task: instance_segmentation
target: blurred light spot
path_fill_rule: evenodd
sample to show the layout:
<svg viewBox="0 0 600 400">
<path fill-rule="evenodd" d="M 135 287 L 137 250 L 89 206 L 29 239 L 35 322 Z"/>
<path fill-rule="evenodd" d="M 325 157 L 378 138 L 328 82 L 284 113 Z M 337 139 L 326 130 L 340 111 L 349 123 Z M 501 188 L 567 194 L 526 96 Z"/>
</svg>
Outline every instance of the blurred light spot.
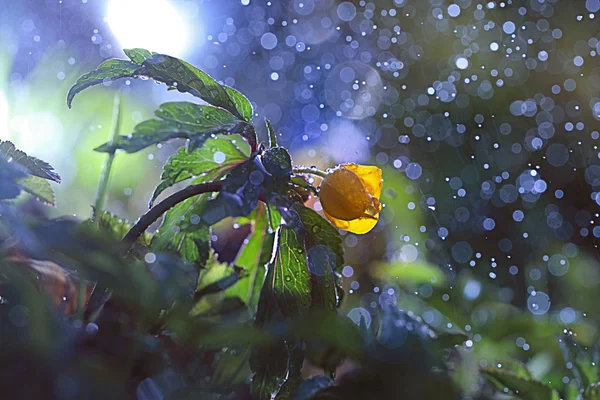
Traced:
<svg viewBox="0 0 600 400">
<path fill-rule="evenodd" d="M 455 60 L 456 67 L 462 70 L 468 68 L 469 64 L 468 59 L 462 56 L 458 56 Z"/>
<path fill-rule="evenodd" d="M 122 48 L 134 48 L 138 47 L 175 56 L 181 56 L 188 44 L 189 28 L 179 11 L 167 0 L 113 0 L 108 4 L 107 21 Z M 203 35 L 194 35 L 199 37 Z"/>
<path fill-rule="evenodd" d="M 551 302 L 549 297 L 546 293 L 540 292 L 532 291 L 529 297 L 528 296 L 527 304 L 529 311 L 535 315 L 542 315 L 548 312 L 550 308 Z"/>
<path fill-rule="evenodd" d="M 481 285 L 478 281 L 472 280 L 468 280 L 463 289 L 463 294 L 466 300 L 475 300 L 480 295 L 481 291 Z"/>
</svg>

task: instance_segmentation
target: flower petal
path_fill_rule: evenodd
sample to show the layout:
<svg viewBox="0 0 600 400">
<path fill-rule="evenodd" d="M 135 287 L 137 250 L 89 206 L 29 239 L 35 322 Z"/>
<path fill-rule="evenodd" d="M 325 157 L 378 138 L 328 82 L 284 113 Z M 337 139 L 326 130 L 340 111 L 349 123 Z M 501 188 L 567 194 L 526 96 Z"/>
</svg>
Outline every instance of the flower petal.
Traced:
<svg viewBox="0 0 600 400">
<path fill-rule="evenodd" d="M 383 184 L 382 179 L 382 170 L 375 166 L 365 166 L 351 163 L 339 165 L 343 168 L 347 169 L 355 173 L 360 179 L 367 190 L 373 197 L 380 198 L 382 188 Z"/>
<path fill-rule="evenodd" d="M 337 219 L 331 216 L 323 210 L 324 213 L 327 218 L 334 226 L 338 228 L 352 233 L 359 234 L 364 234 L 369 232 L 374 228 L 378 221 L 379 213 L 373 217 L 362 217 L 354 220 L 348 221 Z"/>
</svg>

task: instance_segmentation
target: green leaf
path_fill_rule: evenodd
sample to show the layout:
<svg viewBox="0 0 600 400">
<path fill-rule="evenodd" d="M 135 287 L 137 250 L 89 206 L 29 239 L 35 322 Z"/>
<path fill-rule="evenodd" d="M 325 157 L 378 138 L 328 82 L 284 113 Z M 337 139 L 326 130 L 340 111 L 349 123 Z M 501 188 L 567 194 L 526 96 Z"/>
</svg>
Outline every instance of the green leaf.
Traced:
<svg viewBox="0 0 600 400">
<path fill-rule="evenodd" d="M 534 379 L 531 373 L 523 363 L 517 360 L 506 360 L 499 362 L 502 370 L 512 372 L 518 376 L 524 379 Z"/>
<path fill-rule="evenodd" d="M 147 120 L 138 124 L 131 135 L 116 137 L 112 144 L 105 143 L 94 150 L 101 152 L 110 152 L 116 149 L 122 149 L 129 153 L 137 152 L 149 146 L 177 138 L 191 139 L 190 150 L 202 147 L 205 141 L 213 135 L 219 134 L 238 133 L 240 121 L 227 111 L 222 109 L 210 106 L 201 106 L 196 104 L 183 102 L 175 103 L 165 103 L 155 114 L 163 120 Z"/>
<path fill-rule="evenodd" d="M 126 220 L 107 211 L 105 211 L 101 214 L 100 219 L 99 226 L 101 230 L 110 234 L 116 240 L 122 240 L 125 235 L 129 232 L 133 225 Z M 140 237 L 137 242 L 142 245 L 149 246 L 152 236 L 146 233 Z"/>
<path fill-rule="evenodd" d="M 131 60 L 132 61 L 137 64 L 141 64 L 145 61 L 150 58 L 155 54 L 157 54 L 141 48 L 135 48 L 133 49 L 125 49 L 123 50 L 124 52 Z"/>
<path fill-rule="evenodd" d="M 306 245 L 307 249 L 320 245 L 326 246 L 332 250 L 335 255 L 335 264 L 336 271 L 340 272 L 344 264 L 344 251 L 341 237 L 338 230 L 316 212 L 315 211 L 300 204 L 296 204 L 293 208 L 298 214 L 302 223 L 306 229 Z"/>
<path fill-rule="evenodd" d="M 55 172 L 53 167 L 49 164 L 41 160 L 31 156 L 28 156 L 25 152 L 18 150 L 12 142 L 8 141 L 0 141 L 0 154 L 2 154 L 6 157 L 7 161 L 17 164 L 26 169 L 29 174 L 42 178 L 54 181 L 60 183 L 61 179 L 59 175 Z"/>
<path fill-rule="evenodd" d="M 281 214 L 277 208 L 276 206 L 267 203 L 267 210 L 269 222 L 270 229 L 274 232 L 281 226 L 282 222 L 282 218 Z"/>
<path fill-rule="evenodd" d="M 74 96 L 86 88 L 102 83 L 106 80 L 114 80 L 122 78 L 144 76 L 166 84 L 183 93 L 187 92 L 202 99 L 208 103 L 227 110 L 239 118 L 248 121 L 247 117 L 251 112 L 251 106 L 245 97 L 233 89 L 228 90 L 207 74 L 182 60 L 163 54 L 152 53 L 144 49 L 130 49 L 124 51 L 132 61 L 113 59 L 108 60 L 99 65 L 95 70 L 82 76 L 69 91 L 67 98 L 67 102 L 70 108 Z M 234 96 L 235 102 L 230 96 Z"/>
<path fill-rule="evenodd" d="M 182 148 L 168 160 L 163 169 L 161 177 L 162 181 L 153 194 L 150 204 L 152 204 L 159 194 L 167 188 L 177 183 L 193 177 L 208 174 L 219 173 L 219 175 L 249 158 L 236 145 L 234 141 L 224 138 L 208 139 L 201 148 L 190 151 Z"/>
<path fill-rule="evenodd" d="M 273 248 L 273 235 L 268 233 L 268 223 L 266 207 L 263 202 L 257 209 L 256 213 L 252 226 L 252 231 L 241 248 L 234 262 L 237 267 L 243 267 L 248 275 L 247 279 L 242 280 L 233 287 L 227 291 L 227 295 L 237 296 L 244 300 L 252 312 L 256 311 L 259 296 L 266 277 L 266 265 L 270 260 Z"/>
<path fill-rule="evenodd" d="M 298 214 L 305 231 L 305 242 L 307 253 L 308 266 L 311 274 L 311 292 L 313 308 L 323 308 L 333 311 L 338 307 L 338 289 L 335 274 L 335 270 L 340 271 L 344 263 L 344 256 L 341 238 L 337 230 L 314 211 L 300 204 L 296 204 L 292 207 Z"/>
<path fill-rule="evenodd" d="M 423 261 L 416 261 L 412 262 L 375 263 L 370 269 L 373 276 L 382 281 L 396 280 L 403 284 L 413 284 L 417 285 L 424 284 L 428 284 L 435 287 L 443 286 L 445 282 L 445 277 L 443 272 L 436 266 Z"/>
<path fill-rule="evenodd" d="M 506 387 L 518 397 L 524 400 L 560 400 L 560 394 L 548 386 L 538 381 L 525 378 L 518 373 L 500 368 L 489 367 L 482 369 L 482 373 L 489 381 L 495 385 L 497 389 L 503 393 Z"/>
<path fill-rule="evenodd" d="M 202 99 L 208 103 L 227 110 L 240 119 L 244 118 L 223 86 L 207 74 L 197 68 L 186 62 L 177 58 L 162 54 L 155 54 L 143 62 L 141 67 L 137 72 L 140 76 L 145 76 L 164 83 L 171 87 L 175 87 L 179 92 L 191 94 Z"/>
<path fill-rule="evenodd" d="M 575 377 L 580 383 L 580 388 L 586 388 L 592 384 L 597 384 L 600 380 L 600 376 L 599 369 L 594 360 L 592 350 L 587 348 L 573 339 L 569 333 L 559 336 L 559 344 L 562 351 L 565 362 L 574 364 L 573 365 L 572 371 Z"/>
<path fill-rule="evenodd" d="M 222 263 L 215 260 L 215 261 L 207 263 L 207 265 L 200 271 L 195 296 L 196 299 L 200 299 L 205 296 L 225 291 L 235 285 L 241 278 L 245 278 L 246 272 L 236 267 L 234 267 L 226 263 Z"/>
<path fill-rule="evenodd" d="M 51 187 L 48 181 L 37 176 L 31 175 L 30 176 L 17 180 L 18 184 L 22 187 L 23 190 L 29 193 L 34 196 L 40 201 L 52 206 L 56 206 L 56 201 L 54 192 Z"/>
<path fill-rule="evenodd" d="M 185 61 L 166 55 L 154 53 L 144 49 L 130 49 L 124 51 L 132 61 L 113 59 L 105 61 L 95 70 L 82 76 L 69 91 L 67 98 L 67 103 L 70 108 L 74 96 L 86 88 L 106 82 L 122 78 L 130 78 L 145 77 L 167 84 L 170 88 L 174 88 L 183 93 L 189 93 L 204 100 L 214 106 L 228 111 L 241 121 L 245 122 L 239 132 L 250 144 L 252 148 L 256 148 L 256 134 L 253 126 L 249 123 L 252 118 L 252 106 L 246 97 L 236 90 L 220 84 L 207 74 Z"/>
<path fill-rule="evenodd" d="M 252 121 L 253 113 L 253 109 L 252 105 L 248 99 L 241 93 L 235 89 L 228 86 L 223 86 L 227 93 L 234 103 L 237 110 L 243 119 L 248 122 Z"/>
<path fill-rule="evenodd" d="M 92 86 L 116 80 L 122 78 L 131 78 L 135 77 L 140 66 L 134 62 L 126 60 L 114 59 L 109 59 L 100 64 L 96 69 L 80 77 L 70 89 L 67 95 L 67 104 L 69 108 L 71 108 L 74 97 L 79 93 L 85 89 Z"/>
<path fill-rule="evenodd" d="M 153 238 L 151 248 L 156 251 L 171 252 L 178 254 L 186 262 L 194 265 L 200 268 L 204 267 L 210 254 L 210 227 L 202 222 L 202 217 L 208 198 L 208 193 L 190 198 L 178 204 L 166 213 L 165 217 L 161 226 Z"/>
<path fill-rule="evenodd" d="M 310 278 L 307 266 L 306 251 L 302 238 L 296 229 L 284 227 L 280 227 L 277 239 L 277 251 L 274 262 L 270 267 L 273 271 L 272 280 L 265 282 L 265 285 L 268 285 L 279 310 L 284 318 L 289 318 L 296 317 L 306 311 L 311 306 L 310 283 Z"/>
<path fill-rule="evenodd" d="M 270 120 L 266 119 L 265 120 L 266 124 L 269 135 L 269 148 L 277 147 L 277 139 L 276 134 Z"/>
</svg>

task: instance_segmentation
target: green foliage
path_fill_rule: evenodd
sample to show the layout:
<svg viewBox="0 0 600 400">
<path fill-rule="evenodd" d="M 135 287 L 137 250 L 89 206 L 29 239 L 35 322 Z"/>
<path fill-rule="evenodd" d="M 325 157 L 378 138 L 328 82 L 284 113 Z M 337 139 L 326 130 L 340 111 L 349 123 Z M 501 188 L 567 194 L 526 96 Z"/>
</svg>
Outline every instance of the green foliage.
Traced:
<svg viewBox="0 0 600 400">
<path fill-rule="evenodd" d="M 2 141 L 0 144 L 0 154 L 2 154 L 11 162 L 13 162 L 21 166 L 27 170 L 28 174 L 59 183 L 61 180 L 60 176 L 56 173 L 51 165 L 34 157 L 29 156 L 25 153 L 15 148 L 14 144 L 8 141 Z"/>
<path fill-rule="evenodd" d="M 209 226 L 202 221 L 202 216 L 207 204 L 208 196 L 204 195 L 193 198 L 190 198 L 178 204 L 166 213 L 164 220 L 159 230 L 152 239 L 151 248 L 157 251 L 164 251 L 177 253 L 184 261 L 201 268 L 205 265 L 210 253 L 210 231 Z"/>
<path fill-rule="evenodd" d="M 212 174 L 221 175 L 238 164 L 246 160 L 248 156 L 240 149 L 233 140 L 225 138 L 208 139 L 201 148 L 190 151 L 182 148 L 174 155 L 170 158 L 164 166 L 161 178 L 163 180 L 154 192 L 151 201 L 151 205 L 158 196 L 167 188 L 175 184 L 196 176 L 212 176 Z M 195 183 L 201 183 L 202 179 L 197 179 Z"/>
<path fill-rule="evenodd" d="M 110 152 L 116 149 L 122 149 L 129 153 L 137 152 L 149 146 L 177 138 L 190 139 L 189 151 L 202 147 L 208 138 L 216 134 L 241 133 L 240 121 L 227 111 L 216 107 L 208 106 L 202 106 L 191 103 L 178 102 L 176 103 L 165 103 L 155 114 L 163 120 L 146 120 L 136 126 L 134 132 L 126 136 L 119 136 L 110 144 L 104 144 L 94 150 L 101 152 Z"/>
<path fill-rule="evenodd" d="M 560 400 L 559 393 L 543 383 L 531 378 L 527 371 L 520 368 L 511 368 L 505 369 L 501 368 L 489 367 L 482 370 L 483 375 L 489 379 L 496 387 L 500 391 L 504 392 L 506 389 L 513 393 L 519 398 L 526 400 Z"/>
<path fill-rule="evenodd" d="M 10 199 L 16 197 L 22 190 L 34 196 L 39 200 L 49 205 L 55 206 L 55 195 L 48 181 L 49 180 L 60 183 L 61 179 L 52 166 L 44 161 L 28 155 L 24 152 L 17 149 L 12 142 L 6 141 L 0 141 L 0 156 L 2 159 L 2 168 L 3 172 L 0 178 L 0 198 Z"/>
<path fill-rule="evenodd" d="M 55 206 L 56 202 L 55 195 L 48 181 L 37 176 L 30 175 L 25 178 L 19 180 L 18 183 L 24 191 L 34 196 L 39 200 L 49 205 Z"/>
<path fill-rule="evenodd" d="M 343 292 L 340 272 L 345 265 L 343 241 L 339 231 L 304 203 L 316 190 L 303 174 L 295 175 L 291 156 L 285 148 L 278 146 L 275 132 L 268 119 L 269 145 L 257 144 L 251 103 L 239 92 L 220 83 L 183 60 L 141 49 L 125 50 L 129 60 L 107 60 L 95 70 L 81 77 L 67 94 L 68 105 L 85 88 L 123 78 L 148 78 L 184 93 L 189 93 L 209 103 L 171 102 L 160 105 L 155 118 L 138 124 L 131 135 L 121 136 L 96 150 L 112 153 L 118 148 L 130 153 L 177 137 L 189 140 L 165 163 L 160 182 L 150 200 L 150 210 L 133 225 L 99 208 L 93 220 L 47 219 L 42 212 L 4 201 L 0 203 L 0 279 L 3 300 L 28 306 L 32 339 L 18 344 L 19 331 L 9 331 L 15 360 L 26 363 L 28 373 L 67 362 L 74 370 L 52 371 L 51 383 L 76 373 L 119 398 L 165 398 L 276 399 L 459 398 L 444 357 L 466 340 L 460 329 L 436 335 L 421 319 L 400 310 L 392 299 L 368 302 L 372 312 L 352 320 L 339 311 Z M 48 180 L 61 180 L 50 165 L 17 150 L 5 141 L 0 144 L 0 199 L 12 199 L 25 190 L 47 203 L 55 202 Z M 430 285 L 441 290 L 445 279 L 440 270 L 425 263 L 376 265 L 374 276 L 385 284 L 401 281 L 407 286 Z M 511 364 L 510 371 L 483 371 L 493 381 L 536 400 L 542 394 L 555 395 L 556 391 L 535 381 L 521 364 Z M 218 230 L 231 223 L 249 227 L 249 233 L 234 259 L 211 243 L 213 225 L 225 220 Z M 357 369 L 334 382 L 338 364 L 349 359 Z M 301 368 L 314 363 L 326 374 L 304 379 Z M 169 187 L 186 182 L 187 186 L 154 205 L 154 201 Z M 94 369 L 97 365 L 114 375 L 103 380 Z M 158 231 L 146 230 L 164 215 Z M 43 300 L 48 295 L 57 306 L 55 311 Z M 1 318 L 14 319 L 0 306 Z M 66 353 L 75 360 L 61 360 Z M 94 398 L 86 391 L 81 398 Z M 57 353 L 50 347 L 62 345 Z M 385 196 L 394 202 L 393 192 Z M 586 393 L 596 393 L 590 385 Z"/>
<path fill-rule="evenodd" d="M 599 367 L 595 361 L 591 350 L 574 340 L 572 332 L 568 331 L 569 332 L 560 336 L 558 341 L 562 351 L 565 362 L 571 363 L 573 367 L 571 370 L 574 376 L 580 384 L 580 387 L 587 390 L 589 386 L 600 382 L 600 372 Z"/>
<path fill-rule="evenodd" d="M 265 281 L 266 273 L 266 266 L 272 256 L 274 240 L 274 234 L 268 232 L 268 221 L 267 208 L 263 203 L 256 209 L 256 213 L 252 221 L 252 231 L 247 239 L 247 243 L 241 248 L 234 262 L 236 266 L 244 268 L 248 278 L 228 290 L 228 294 L 242 299 L 254 313 L 258 304 L 259 295 Z"/>
</svg>

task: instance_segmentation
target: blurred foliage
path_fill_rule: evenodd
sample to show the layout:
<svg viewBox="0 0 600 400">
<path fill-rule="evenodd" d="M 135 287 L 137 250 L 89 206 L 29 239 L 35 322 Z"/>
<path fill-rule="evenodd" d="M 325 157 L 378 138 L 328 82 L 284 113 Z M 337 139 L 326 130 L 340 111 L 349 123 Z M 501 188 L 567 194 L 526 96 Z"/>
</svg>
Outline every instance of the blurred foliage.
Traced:
<svg viewBox="0 0 600 400">
<path fill-rule="evenodd" d="M 104 211 L 98 221 L 48 217 L 46 208 L 21 194 L 25 191 L 45 203 L 55 203 L 50 181 L 61 181 L 50 164 L 19 151 L 11 142 L 0 143 L 0 327 L 3 350 L 0 362 L 2 388 L 20 398 L 265 399 L 474 398 L 597 399 L 600 376 L 596 324 L 579 318 L 565 330 L 556 315 L 535 315 L 510 303 L 505 287 L 484 281 L 467 268 L 457 272 L 442 263 L 443 268 L 426 260 L 427 250 L 416 255 L 393 228 L 402 219 L 411 242 L 430 249 L 421 214 L 404 212 L 407 205 L 422 198 L 406 189 L 405 177 L 384 168 L 383 212 L 379 230 L 361 238 L 361 246 L 349 246 L 355 235 L 342 234 L 312 209 L 315 179 L 296 169 L 287 150 L 280 146 L 268 120 L 269 141 L 257 139 L 250 102 L 239 92 L 221 84 L 187 62 L 136 48 L 126 52 L 130 60 L 109 60 L 79 79 L 68 94 L 68 101 L 85 88 L 123 78 L 150 78 L 205 101 L 208 105 L 180 102 L 165 103 L 154 113 L 159 118 L 121 126 L 125 134 L 111 144 L 96 148 L 100 152 L 120 149 L 130 153 L 177 138 L 187 142 L 165 163 L 159 186 L 148 194 L 151 205 L 166 188 L 180 183 L 186 187 L 158 203 L 135 224 Z M 369 270 L 361 275 L 361 285 L 374 289 L 364 296 L 351 296 L 355 288 L 344 281 L 347 259 L 364 260 Z M 563 290 L 595 290 L 580 281 L 594 272 L 593 261 L 581 257 L 571 267 L 580 271 Z M 226 224 L 235 225 L 243 237 L 237 246 L 219 247 L 212 233 Z M 145 217 L 163 206 L 166 213 L 157 233 L 146 233 Z M 372 262 L 356 253 L 370 245 L 370 251 L 391 254 L 382 262 Z M 580 298 L 580 308 L 591 307 L 588 298 Z M 209 186 L 182 199 L 177 195 Z"/>
</svg>

